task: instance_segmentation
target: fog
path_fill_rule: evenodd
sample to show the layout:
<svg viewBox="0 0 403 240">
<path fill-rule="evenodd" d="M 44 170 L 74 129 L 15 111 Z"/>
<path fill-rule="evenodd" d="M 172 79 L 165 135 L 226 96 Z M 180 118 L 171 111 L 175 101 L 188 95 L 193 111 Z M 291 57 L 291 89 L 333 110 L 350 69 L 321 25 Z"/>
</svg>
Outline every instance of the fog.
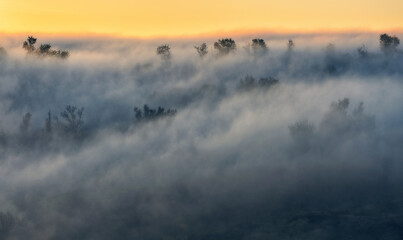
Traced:
<svg viewBox="0 0 403 240">
<path fill-rule="evenodd" d="M 0 44 L 7 53 L 0 56 L 0 239 L 286 239 L 403 239 L 403 151 L 401 147 L 403 140 L 403 54 L 399 48 L 393 53 L 383 53 L 379 47 L 379 34 L 352 34 L 335 35 L 262 35 L 268 46 L 267 54 L 255 55 L 248 45 L 253 37 L 235 37 L 237 49 L 227 55 L 221 56 L 213 46 L 217 38 L 191 39 L 156 39 L 148 40 L 106 37 L 65 37 L 38 36 L 38 43 L 51 43 L 54 48 L 68 50 L 71 56 L 67 59 L 43 58 L 27 55 L 21 45 L 27 36 L 1 35 Z M 156 55 L 156 47 L 169 43 L 171 54 L 169 60 Z M 193 47 L 207 42 L 208 54 L 201 58 Z M 365 43 L 368 55 L 363 56 L 356 50 Z M 289 38 L 295 41 L 294 49 L 286 49 Z M 77 107 L 70 113 L 65 106 Z M 141 114 L 136 115 L 135 106 Z"/>
</svg>

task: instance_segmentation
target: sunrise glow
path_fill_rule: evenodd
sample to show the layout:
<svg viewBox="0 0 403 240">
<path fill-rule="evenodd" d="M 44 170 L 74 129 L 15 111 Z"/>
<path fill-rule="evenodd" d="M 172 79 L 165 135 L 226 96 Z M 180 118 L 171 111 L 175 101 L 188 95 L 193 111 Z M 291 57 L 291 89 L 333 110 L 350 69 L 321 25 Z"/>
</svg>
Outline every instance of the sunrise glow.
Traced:
<svg viewBox="0 0 403 240">
<path fill-rule="evenodd" d="M 214 1 L 210 0 L 197 2 L 193 1 L 177 0 L 166 1 L 160 0 L 143 1 L 133 0 L 77 0 L 65 1 L 43 0 L 0 0 L 0 32 L 17 32 L 21 33 L 30 32 L 61 33 L 100 33 L 142 37 L 163 36 L 182 36 L 237 31 L 290 31 L 299 32 L 320 31 L 367 30 L 371 31 L 394 30 L 402 28 L 403 18 L 401 12 L 403 8 L 403 0 L 391 0 L 386 3 L 375 0 L 342 0 L 338 1 L 324 0 L 311 0 L 303 1 L 297 0 L 283 1 L 251 0 L 253 1 L 231 0 Z"/>
</svg>

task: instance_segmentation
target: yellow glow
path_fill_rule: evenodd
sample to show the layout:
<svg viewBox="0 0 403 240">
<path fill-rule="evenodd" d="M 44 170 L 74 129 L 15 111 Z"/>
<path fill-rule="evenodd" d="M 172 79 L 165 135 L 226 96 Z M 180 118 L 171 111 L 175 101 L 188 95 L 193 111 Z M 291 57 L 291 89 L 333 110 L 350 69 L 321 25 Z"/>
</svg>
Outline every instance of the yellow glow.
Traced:
<svg viewBox="0 0 403 240">
<path fill-rule="evenodd" d="M 38 32 L 55 33 L 102 33 L 144 37 L 159 36 L 172 36 L 195 35 L 203 33 L 258 30 L 293 31 L 301 32 L 327 30 L 367 30 L 380 31 L 394 29 L 402 29 L 403 19 L 403 0 L 382 1 L 378 0 L 294 0 L 283 1 L 259 0 L 206 0 L 202 1 L 182 0 L 150 0 L 146 1 L 132 0 L 71 0 L 67 1 L 45 0 L 0 0 L 0 32 L 11 32 L 34 33 Z"/>
</svg>

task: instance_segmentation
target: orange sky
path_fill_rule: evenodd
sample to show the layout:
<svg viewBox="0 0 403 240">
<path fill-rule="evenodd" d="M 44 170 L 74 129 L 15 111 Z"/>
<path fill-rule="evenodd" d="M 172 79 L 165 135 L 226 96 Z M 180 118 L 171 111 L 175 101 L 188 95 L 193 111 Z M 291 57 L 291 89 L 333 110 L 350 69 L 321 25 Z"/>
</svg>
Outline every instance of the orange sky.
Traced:
<svg viewBox="0 0 403 240">
<path fill-rule="evenodd" d="M 267 0 L 206 0 L 202 1 L 180 0 L 150 0 L 146 1 L 130 0 L 71 0 L 67 1 L 45 0 L 0 0 L 0 32 L 40 33 L 100 33 L 142 37 L 196 35 L 200 34 L 239 31 L 271 30 L 276 31 L 295 31 L 299 32 L 331 30 L 342 31 L 347 30 L 382 31 L 403 29 L 403 0 L 391 0 L 387 1 L 373 0 L 300 0 L 275 1 Z"/>
</svg>

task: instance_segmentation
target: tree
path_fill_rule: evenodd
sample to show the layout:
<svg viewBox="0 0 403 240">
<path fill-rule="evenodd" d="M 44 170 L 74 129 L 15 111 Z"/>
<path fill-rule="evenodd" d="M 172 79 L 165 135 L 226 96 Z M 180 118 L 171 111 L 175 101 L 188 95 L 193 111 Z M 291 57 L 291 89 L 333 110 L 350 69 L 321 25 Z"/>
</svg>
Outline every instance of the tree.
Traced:
<svg viewBox="0 0 403 240">
<path fill-rule="evenodd" d="M 77 106 L 68 105 L 64 108 L 66 109 L 60 113 L 60 115 L 64 121 L 64 129 L 67 133 L 71 133 L 76 135 L 80 133 L 82 129 L 82 127 L 84 123 L 82 119 L 84 109 L 83 107 L 79 108 L 75 107 Z"/>
<path fill-rule="evenodd" d="M 61 57 L 60 58 L 64 59 L 69 57 L 70 53 L 67 51 L 62 50 L 64 51 L 62 51 L 58 50 L 57 55 Z"/>
<path fill-rule="evenodd" d="M 169 60 L 171 58 L 171 54 L 169 45 L 160 45 L 162 46 L 158 46 L 156 51 L 158 56 L 159 54 L 163 60 Z"/>
<path fill-rule="evenodd" d="M 38 55 L 45 56 L 51 56 L 58 57 L 64 59 L 68 57 L 69 56 L 69 52 L 67 51 L 55 50 L 51 49 L 51 45 L 49 44 L 41 44 L 39 50 Z"/>
<path fill-rule="evenodd" d="M 255 54 L 263 54 L 267 52 L 268 50 L 268 48 L 264 40 L 262 39 L 252 39 L 252 49 Z"/>
<path fill-rule="evenodd" d="M 340 113 L 344 115 L 346 115 L 347 110 L 350 102 L 348 98 L 345 98 L 341 100 L 338 100 L 338 102 L 335 102 L 331 103 L 330 108 L 332 112 Z"/>
<path fill-rule="evenodd" d="M 40 54 L 45 55 L 49 54 L 50 48 L 51 50 L 51 45 L 49 44 L 41 44 L 39 48 L 39 52 Z"/>
<path fill-rule="evenodd" d="M 294 41 L 291 39 L 289 39 L 287 43 L 287 49 L 284 55 L 284 65 L 288 66 L 291 62 L 294 54 L 293 53 L 293 52 L 295 45 Z"/>
<path fill-rule="evenodd" d="M 362 58 L 367 58 L 369 54 L 368 55 L 368 50 L 366 46 L 364 45 L 363 45 L 357 49 L 358 55 Z"/>
<path fill-rule="evenodd" d="M 214 44 L 214 48 L 218 50 L 220 55 L 226 55 L 235 50 L 236 50 L 236 44 L 234 40 L 230 38 L 225 38 L 227 39 L 220 39 L 216 42 Z"/>
<path fill-rule="evenodd" d="M 206 43 L 202 43 L 201 45 L 193 47 L 197 50 L 197 51 L 200 57 L 204 57 L 208 52 L 207 48 L 207 44 Z"/>
<path fill-rule="evenodd" d="M 314 130 L 314 125 L 306 120 L 302 120 L 302 121 L 297 122 L 294 124 L 289 126 L 289 129 L 291 136 L 298 138 L 301 137 L 305 137 L 313 134 Z"/>
<path fill-rule="evenodd" d="M 255 78 L 253 76 L 247 75 L 245 78 L 240 80 L 239 89 L 243 91 L 248 91 L 256 88 L 257 86 L 257 84 Z"/>
<path fill-rule="evenodd" d="M 22 121 L 20 125 L 20 130 L 22 134 L 26 134 L 30 126 L 31 116 L 32 116 L 29 112 L 27 113 L 26 113 L 23 117 Z"/>
<path fill-rule="evenodd" d="M 288 40 L 287 46 L 287 50 L 290 52 L 294 49 L 295 45 L 294 41 L 290 39 L 291 40 Z"/>
<path fill-rule="evenodd" d="M 349 98 L 345 98 L 332 103 L 328 112 L 324 116 L 321 123 L 321 127 L 324 132 L 325 133 L 336 136 L 336 135 L 341 136 L 344 134 L 355 134 L 358 132 L 369 132 L 375 128 L 375 121 L 373 117 L 364 113 L 364 109 L 363 102 L 359 103 L 358 107 L 352 111 L 352 114 L 348 114 L 348 110 L 350 103 Z"/>
<path fill-rule="evenodd" d="M 336 48 L 334 44 L 332 43 L 330 43 L 326 46 L 325 51 L 325 68 L 324 70 L 329 74 L 333 75 L 338 73 L 338 61 L 336 53 Z"/>
<path fill-rule="evenodd" d="M 260 78 L 258 82 L 259 87 L 263 88 L 267 88 L 267 89 L 279 83 L 279 80 L 276 79 L 272 77 L 268 77 L 270 78 Z"/>
<path fill-rule="evenodd" d="M 51 111 L 49 110 L 47 117 L 45 120 L 45 129 L 46 133 L 50 134 L 52 131 L 52 120 Z"/>
<path fill-rule="evenodd" d="M 242 91 L 247 91 L 259 88 L 260 89 L 266 89 L 266 90 L 277 84 L 279 81 L 276 79 L 272 77 L 264 78 L 260 78 L 257 82 L 253 76 L 247 75 L 245 78 L 240 80 L 239 89 Z"/>
<path fill-rule="evenodd" d="M 133 108 L 136 121 L 151 120 L 159 119 L 160 118 L 164 117 L 173 116 L 175 115 L 177 111 L 174 109 L 170 109 L 164 110 L 166 109 L 160 106 L 156 109 L 151 109 L 153 108 L 148 107 L 148 105 L 144 105 L 142 111 L 140 108 L 136 107 Z"/>
<path fill-rule="evenodd" d="M 397 46 L 401 43 L 400 42 L 399 38 L 395 36 L 391 36 L 387 34 L 381 34 L 380 37 L 380 47 L 382 51 L 386 54 L 388 54 L 396 51 Z"/>
<path fill-rule="evenodd" d="M 312 149 L 312 146 L 315 142 L 315 128 L 313 124 L 306 120 L 302 120 L 297 122 L 296 123 L 289 126 L 289 130 L 290 134 L 293 139 L 294 143 L 294 147 L 296 151 L 297 154 L 305 153 Z"/>
<path fill-rule="evenodd" d="M 28 53 L 33 53 L 35 50 L 36 49 L 35 46 L 37 39 L 32 36 L 28 36 L 26 41 L 24 41 L 23 46 L 23 48 L 27 50 Z"/>
<path fill-rule="evenodd" d="M 49 44 L 41 44 L 39 48 L 37 50 L 35 46 L 37 39 L 31 36 L 28 36 L 27 40 L 23 43 L 23 48 L 30 54 L 35 54 L 38 56 L 46 57 L 49 56 L 57 57 L 63 59 L 69 57 L 69 52 L 67 51 L 55 50 L 51 49 L 51 45 Z"/>
</svg>

